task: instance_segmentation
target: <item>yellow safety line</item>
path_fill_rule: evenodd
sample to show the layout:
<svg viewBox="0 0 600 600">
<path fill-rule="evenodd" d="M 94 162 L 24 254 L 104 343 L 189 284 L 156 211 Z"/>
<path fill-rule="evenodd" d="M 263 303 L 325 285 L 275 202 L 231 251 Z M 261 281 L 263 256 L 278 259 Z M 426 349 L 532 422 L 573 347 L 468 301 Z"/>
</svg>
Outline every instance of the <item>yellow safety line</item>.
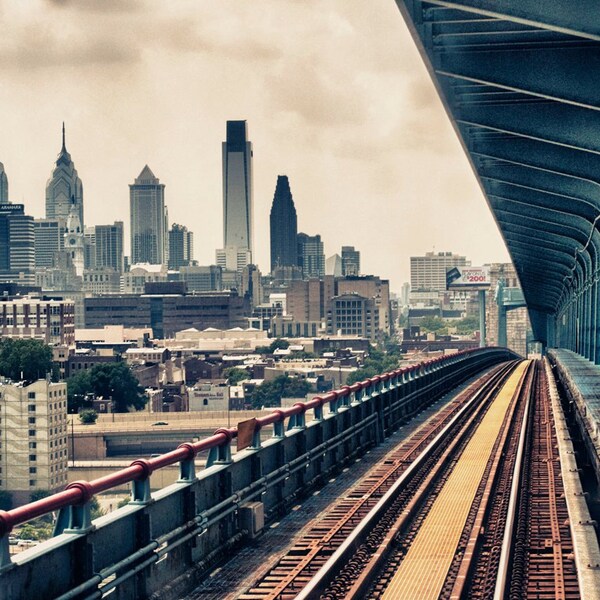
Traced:
<svg viewBox="0 0 600 600">
<path fill-rule="evenodd" d="M 491 405 L 436 499 L 410 547 L 383 596 L 384 600 L 414 600 L 438 599 L 456 551 L 469 512 L 506 413 L 528 363 L 524 360 L 512 374 Z"/>
</svg>

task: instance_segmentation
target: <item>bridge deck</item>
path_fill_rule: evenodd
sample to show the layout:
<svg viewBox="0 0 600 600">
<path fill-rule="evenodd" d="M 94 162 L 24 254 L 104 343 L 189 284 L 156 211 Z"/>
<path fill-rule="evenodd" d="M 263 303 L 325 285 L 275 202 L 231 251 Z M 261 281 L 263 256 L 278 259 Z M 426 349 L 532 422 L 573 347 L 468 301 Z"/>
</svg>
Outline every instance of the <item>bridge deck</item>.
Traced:
<svg viewBox="0 0 600 600">
<path fill-rule="evenodd" d="M 483 420 L 472 437 L 433 505 L 383 597 L 385 599 L 397 598 L 423 600 L 429 598 L 438 598 L 455 554 L 470 509 L 505 416 L 527 366 L 527 362 L 522 362 L 508 380 L 488 410 Z"/>
<path fill-rule="evenodd" d="M 234 558 L 214 571 L 188 597 L 192 600 L 232 600 L 239 597 L 263 574 L 273 568 L 284 554 L 314 526 L 313 520 L 319 517 L 333 506 L 337 500 L 352 493 L 375 464 L 385 459 L 386 455 L 401 441 L 420 428 L 444 406 L 451 401 L 462 391 L 474 384 L 472 380 L 458 388 L 426 409 L 379 446 L 373 449 L 351 468 L 340 474 L 317 494 L 305 500 L 287 515 L 275 526 L 271 526 L 262 537 L 239 551 Z"/>
</svg>

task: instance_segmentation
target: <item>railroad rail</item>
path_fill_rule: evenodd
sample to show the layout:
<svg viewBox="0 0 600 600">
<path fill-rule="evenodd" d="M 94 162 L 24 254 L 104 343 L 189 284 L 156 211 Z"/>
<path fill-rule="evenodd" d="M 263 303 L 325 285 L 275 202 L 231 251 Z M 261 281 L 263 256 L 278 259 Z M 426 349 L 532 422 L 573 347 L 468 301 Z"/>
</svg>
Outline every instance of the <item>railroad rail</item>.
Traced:
<svg viewBox="0 0 600 600">
<path fill-rule="evenodd" d="M 431 471 L 462 420 L 480 404 L 490 400 L 499 384 L 514 367 L 513 362 L 496 368 L 481 379 L 477 390 L 467 389 L 413 435 L 388 454 L 385 460 L 351 492 L 314 525 L 304 538 L 296 543 L 271 571 L 266 574 L 240 598 L 240 600 L 286 598 L 294 598 L 311 580 L 316 572 L 324 566 L 339 548 L 343 548 L 340 562 L 344 562 L 351 552 L 370 535 L 374 520 L 364 521 L 379 501 L 387 505 L 396 494 L 396 490 L 412 480 L 413 488 Z M 406 489 L 401 495 L 397 510 L 411 499 L 411 489 Z M 383 535 L 392 523 L 388 522 L 378 534 Z M 369 553 L 359 552 L 359 556 L 365 559 L 369 558 Z M 414 477 L 418 467 L 422 467 L 420 477 Z"/>
<path fill-rule="evenodd" d="M 478 394 L 462 394 L 394 451 L 306 533 L 270 571 L 239 597 L 243 600 L 308 599 L 410 598 L 563 599 L 580 598 L 552 413 L 545 371 L 537 361 L 497 368 L 481 382 Z"/>
</svg>

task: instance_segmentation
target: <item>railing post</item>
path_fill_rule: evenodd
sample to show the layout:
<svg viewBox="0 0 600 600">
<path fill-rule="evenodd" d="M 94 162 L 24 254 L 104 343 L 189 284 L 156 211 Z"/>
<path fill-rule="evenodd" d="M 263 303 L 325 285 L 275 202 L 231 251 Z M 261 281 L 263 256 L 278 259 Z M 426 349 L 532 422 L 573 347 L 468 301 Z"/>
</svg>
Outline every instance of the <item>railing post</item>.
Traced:
<svg viewBox="0 0 600 600">
<path fill-rule="evenodd" d="M 91 509 L 90 502 L 93 496 L 93 489 L 89 481 L 76 481 L 67 485 L 65 489 L 77 489 L 81 491 L 82 499 L 80 503 L 71 505 L 60 509 L 58 515 L 53 532 L 53 537 L 64 533 L 77 534 L 84 534 L 93 529 L 91 518 Z"/>
<path fill-rule="evenodd" d="M 196 480 L 195 465 L 195 461 L 196 451 L 191 443 L 184 443 L 177 447 L 187 449 L 187 457 L 180 461 L 179 466 L 179 473 L 180 473 L 178 481 L 180 483 L 188 483 Z"/>
<path fill-rule="evenodd" d="M 207 468 L 217 464 L 229 464 L 232 462 L 231 451 L 231 442 L 233 438 L 233 435 L 229 429 L 221 428 L 215 431 L 213 435 L 225 434 L 226 440 L 217 446 L 210 449 L 206 465 Z"/>
<path fill-rule="evenodd" d="M 150 477 L 152 473 L 152 467 L 148 460 L 142 459 L 137 459 L 131 463 L 131 466 L 141 466 L 142 470 L 142 474 L 137 478 L 132 481 L 132 496 L 131 503 L 141 505 L 149 504 L 152 501 L 150 484 Z"/>
</svg>

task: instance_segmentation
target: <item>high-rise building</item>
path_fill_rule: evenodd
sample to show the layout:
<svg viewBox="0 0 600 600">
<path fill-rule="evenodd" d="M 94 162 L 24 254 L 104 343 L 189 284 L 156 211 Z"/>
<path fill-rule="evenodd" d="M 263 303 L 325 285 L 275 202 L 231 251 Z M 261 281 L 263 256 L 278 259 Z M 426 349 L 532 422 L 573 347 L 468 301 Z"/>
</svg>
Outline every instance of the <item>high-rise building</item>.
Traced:
<svg viewBox="0 0 600 600">
<path fill-rule="evenodd" d="M 222 278 L 222 271 L 221 267 L 214 265 L 208 266 L 185 266 L 180 268 L 180 280 L 186 282 L 188 292 L 197 292 L 220 291 L 223 289 Z"/>
<path fill-rule="evenodd" d="M 67 386 L 65 382 L 53 383 L 44 378 L 30 383 L 3 384 L 0 394 L 0 437 L 2 444 L 0 451 L 0 489 L 12 493 L 14 504 L 22 504 L 30 501 L 32 491 L 43 490 L 52 493 L 64 488 L 67 482 L 68 453 L 67 436 Z"/>
<path fill-rule="evenodd" d="M 8 181 L 7 176 L 4 169 L 4 165 L 0 162 L 0 204 L 5 204 L 9 203 L 8 186 Z"/>
<path fill-rule="evenodd" d="M 225 268 L 230 269 L 240 270 L 239 257 L 244 255 L 249 258 L 241 268 L 252 262 L 253 240 L 253 195 L 252 172 L 252 144 L 248 141 L 246 121 L 227 121 L 227 131 L 226 140 L 222 145 L 223 169 L 223 212 L 224 244 L 220 254 L 231 259 Z M 233 264 L 234 257 L 237 264 Z"/>
<path fill-rule="evenodd" d="M 326 259 L 326 266 L 325 264 L 326 275 L 331 275 L 335 277 L 342 277 L 342 258 L 337 253 Z"/>
<path fill-rule="evenodd" d="M 84 232 L 84 269 L 96 269 L 96 229 L 93 227 L 85 227 Z"/>
<path fill-rule="evenodd" d="M 304 278 L 322 278 L 325 274 L 325 259 L 323 243 L 320 235 L 310 236 L 300 232 L 297 236 L 298 260 L 298 264 L 302 270 Z"/>
<path fill-rule="evenodd" d="M 380 333 L 379 320 L 379 312 L 373 300 L 355 293 L 350 294 L 343 294 L 332 298 L 327 317 L 327 333 L 331 335 L 359 336 L 375 341 Z"/>
<path fill-rule="evenodd" d="M 460 256 L 451 252 L 428 252 L 423 256 L 410 257 L 411 279 L 411 292 L 426 290 L 442 292 L 446 290 L 446 272 L 453 267 L 467 266 L 471 265 L 464 256 Z"/>
<path fill-rule="evenodd" d="M 276 187 L 270 214 L 271 269 L 272 273 L 277 267 L 294 266 L 298 264 L 297 232 L 297 215 L 289 183 L 288 177 L 284 175 L 278 175 Z"/>
<path fill-rule="evenodd" d="M 193 233 L 189 231 L 185 226 L 174 223 L 169 231 L 169 256 L 168 265 L 169 269 L 178 269 L 183 266 L 187 266 L 191 265 L 193 258 Z"/>
<path fill-rule="evenodd" d="M 131 263 L 164 264 L 166 255 L 164 188 L 166 186 L 160 183 L 148 166 L 146 165 L 130 187 L 131 250 Z"/>
<path fill-rule="evenodd" d="M 56 253 L 64 250 L 64 236 L 66 224 L 59 219 L 34 219 L 34 226 L 35 250 L 35 269 L 51 268 L 54 264 Z"/>
<path fill-rule="evenodd" d="M 102 269 L 111 268 L 121 274 L 124 270 L 124 244 L 123 221 L 117 221 L 110 225 L 97 225 L 95 228 L 95 260 L 96 268 Z"/>
<path fill-rule="evenodd" d="M 46 185 L 46 219 L 62 219 L 65 223 L 74 204 L 82 228 L 84 224 L 83 193 L 82 183 L 78 175 L 70 155 L 66 148 L 64 123 L 63 122 L 62 139 L 62 147 L 57 159 L 56 164 L 51 176 Z"/>
<path fill-rule="evenodd" d="M 34 285 L 35 279 L 35 251 L 34 246 L 35 242 L 34 223 L 33 217 L 24 214 L 24 204 L 0 204 L 0 281 L 8 281 Z"/>
<path fill-rule="evenodd" d="M 342 268 L 342 274 L 345 276 L 356 276 L 360 275 L 360 251 L 355 250 L 354 246 L 342 246 L 341 252 Z"/>
</svg>

